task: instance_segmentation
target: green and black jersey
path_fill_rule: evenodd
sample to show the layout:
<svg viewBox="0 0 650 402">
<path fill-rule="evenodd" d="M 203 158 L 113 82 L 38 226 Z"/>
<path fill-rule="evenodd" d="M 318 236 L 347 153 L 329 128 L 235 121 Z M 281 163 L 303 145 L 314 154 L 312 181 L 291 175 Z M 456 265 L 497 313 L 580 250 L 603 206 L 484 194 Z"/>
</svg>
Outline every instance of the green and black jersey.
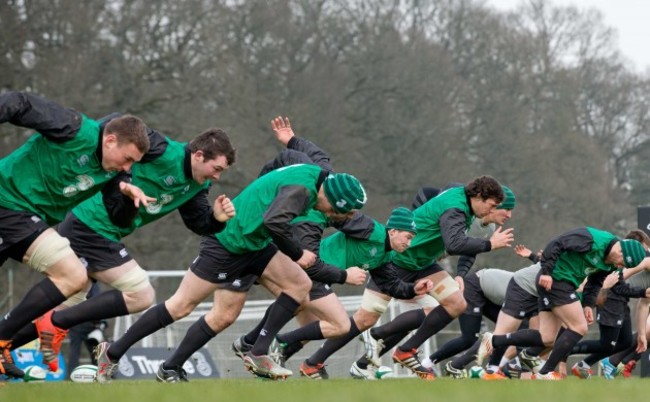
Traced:
<svg viewBox="0 0 650 402">
<path fill-rule="evenodd" d="M 352 218 L 345 222 L 338 232 L 328 237 L 321 242 L 320 249 L 320 258 L 327 266 L 336 267 L 343 272 L 346 268 L 355 267 L 367 270 L 374 284 L 386 294 L 399 299 L 410 299 L 416 296 L 413 283 L 403 281 L 399 276 L 394 266 L 389 263 L 392 256 L 390 240 L 386 227 L 375 220 L 357 211 Z M 346 277 L 342 277 L 338 283 L 344 283 Z"/>
<path fill-rule="evenodd" d="M 318 166 L 312 165 L 300 164 L 280 168 L 272 171 L 257 179 L 245 188 L 233 201 L 237 213 L 227 224 L 225 229 L 215 236 L 230 253 L 239 254 L 261 250 L 273 241 L 281 251 L 294 260 L 298 260 L 303 254 L 302 247 L 293 237 L 291 230 L 291 222 L 299 216 L 304 216 L 316 205 L 318 191 L 328 173 Z"/>
<path fill-rule="evenodd" d="M 157 200 L 145 207 L 141 206 L 138 210 L 132 223 L 127 227 L 119 227 L 111 221 L 101 193 L 98 194 L 74 208 L 72 212 L 77 218 L 97 233 L 113 241 L 117 241 L 133 232 L 137 228 L 159 219 L 183 206 L 199 194 L 206 193 L 211 183 L 207 180 L 203 185 L 199 184 L 193 179 L 189 162 L 190 154 L 186 143 L 180 143 L 165 137 L 164 142 L 165 148 L 161 155 L 146 163 L 137 163 L 132 166 L 132 183 L 142 189 L 145 194 Z M 212 212 L 206 211 L 210 216 Z"/>
<path fill-rule="evenodd" d="M 605 260 L 612 247 L 619 239 L 611 233 L 590 227 L 585 227 L 569 231 L 551 240 L 542 253 L 541 264 L 543 274 L 551 275 L 554 280 L 568 281 L 578 288 L 586 277 L 599 273 L 608 273 L 617 269 L 614 265 L 606 264 Z"/>
<path fill-rule="evenodd" d="M 325 263 L 333 265 L 341 269 L 345 269 L 356 266 L 365 270 L 372 270 L 384 264 L 389 261 L 390 254 L 386 249 L 386 239 L 387 235 L 386 228 L 378 222 L 373 220 L 374 227 L 370 236 L 366 239 L 358 239 L 348 236 L 342 232 L 338 232 L 326 238 L 321 242 L 320 249 L 320 257 Z"/>
<path fill-rule="evenodd" d="M 0 161 L 0 207 L 11 210 L 31 212 L 41 218 L 51 226 L 63 220 L 72 207 L 97 193 L 103 185 L 114 177 L 117 173 L 104 171 L 101 162 L 101 131 L 99 123 L 77 112 L 62 107 L 45 99 L 23 93 L 11 92 L 0 95 L 0 123 L 9 122 L 15 125 L 37 130 L 28 141 Z"/>
<path fill-rule="evenodd" d="M 491 250 L 490 240 L 468 237 L 466 233 L 475 218 L 470 205 L 470 201 L 466 195 L 463 187 L 452 187 L 431 199 L 414 211 L 414 218 L 418 229 L 418 233 L 407 250 L 403 253 L 394 255 L 393 262 L 401 268 L 414 271 L 421 270 L 430 265 L 446 252 L 451 255 L 473 255 Z"/>
</svg>

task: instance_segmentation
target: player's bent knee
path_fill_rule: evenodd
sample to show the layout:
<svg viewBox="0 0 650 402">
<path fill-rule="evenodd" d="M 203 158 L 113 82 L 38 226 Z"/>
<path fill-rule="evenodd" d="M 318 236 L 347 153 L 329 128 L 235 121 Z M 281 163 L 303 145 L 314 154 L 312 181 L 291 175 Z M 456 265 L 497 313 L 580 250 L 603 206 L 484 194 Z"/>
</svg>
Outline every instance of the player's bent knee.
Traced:
<svg viewBox="0 0 650 402">
<path fill-rule="evenodd" d="M 542 333 L 542 341 L 545 347 L 551 347 L 553 346 L 555 341 L 555 337 L 550 335 L 547 335 L 547 337 L 543 336 L 546 334 Z"/>
<path fill-rule="evenodd" d="M 453 304 L 454 308 L 453 309 L 457 316 L 458 316 L 467 310 L 467 303 L 465 299 L 461 297 L 460 299 Z"/>
<path fill-rule="evenodd" d="M 143 289 L 136 292 L 123 292 L 124 297 L 127 302 L 127 306 L 130 313 L 140 312 L 152 306 L 155 300 L 155 291 L 152 286 Z"/>
<path fill-rule="evenodd" d="M 351 326 L 349 318 L 346 317 L 346 320 L 332 322 L 331 325 L 333 326 L 332 337 L 340 336 L 349 333 Z"/>
<path fill-rule="evenodd" d="M 87 271 L 81 265 L 79 270 L 74 270 L 70 269 L 65 275 L 65 281 L 68 286 L 72 289 L 74 289 L 75 294 L 78 292 L 86 292 L 89 279 L 88 280 Z"/>
<path fill-rule="evenodd" d="M 574 329 L 573 330 L 577 333 L 583 336 L 587 334 L 588 330 L 588 326 L 586 325 L 582 326 L 581 324 L 580 326 L 578 326 Z"/>
<path fill-rule="evenodd" d="M 210 328 L 210 329 L 216 333 L 219 333 L 229 327 L 235 321 L 228 320 L 224 320 L 223 316 L 214 314 L 212 311 L 207 313 L 204 317 L 206 323 Z"/>
<path fill-rule="evenodd" d="M 357 327 L 361 331 L 363 331 L 370 328 L 375 325 L 378 321 L 380 316 L 375 314 L 371 314 L 366 312 L 366 313 L 360 315 L 356 313 L 353 318 Z"/>
<path fill-rule="evenodd" d="M 175 304 L 166 304 L 166 308 L 174 320 L 176 321 L 189 315 L 193 310 L 197 306 L 193 304 L 183 303 L 178 304 L 174 303 Z"/>
<path fill-rule="evenodd" d="M 235 310 L 219 308 L 217 310 L 213 309 L 209 315 L 210 317 L 210 322 L 209 324 L 211 328 L 225 328 L 233 324 L 237 319 L 239 314 L 239 310 Z M 207 322 L 207 316 L 206 319 Z"/>
<path fill-rule="evenodd" d="M 57 233 L 53 232 L 42 240 L 35 248 L 25 263 L 35 270 L 42 273 L 55 264 L 67 257 L 75 255 L 68 240 Z"/>
</svg>

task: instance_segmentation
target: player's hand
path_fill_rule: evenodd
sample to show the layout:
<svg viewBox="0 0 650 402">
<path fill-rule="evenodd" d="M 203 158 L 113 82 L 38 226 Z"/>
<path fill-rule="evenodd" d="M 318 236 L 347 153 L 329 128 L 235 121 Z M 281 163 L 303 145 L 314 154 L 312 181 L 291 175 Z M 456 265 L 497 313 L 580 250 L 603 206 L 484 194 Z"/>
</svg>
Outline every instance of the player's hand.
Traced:
<svg viewBox="0 0 650 402">
<path fill-rule="evenodd" d="M 271 120 L 271 125 L 276 137 L 276 139 L 284 145 L 287 146 L 288 143 L 295 135 L 291 127 L 290 122 L 288 117 L 283 117 L 279 116 Z"/>
<path fill-rule="evenodd" d="M 150 197 L 145 194 L 140 188 L 130 183 L 124 182 L 120 182 L 119 186 L 121 193 L 132 199 L 134 201 L 134 205 L 138 208 L 141 204 L 145 207 L 149 205 L 149 202 L 155 202 L 157 198 Z"/>
<path fill-rule="evenodd" d="M 584 308 L 584 314 L 588 325 L 589 325 L 593 324 L 594 320 L 593 311 L 591 307 L 587 306 L 585 307 Z"/>
<path fill-rule="evenodd" d="M 501 248 L 507 247 L 511 247 L 514 240 L 514 232 L 513 234 L 514 228 L 509 228 L 504 230 L 500 225 L 495 231 L 490 238 L 491 245 L 491 249 L 494 250 Z"/>
<path fill-rule="evenodd" d="M 514 248 L 514 252 L 519 256 L 524 258 L 528 258 L 532 255 L 532 251 L 523 245 L 517 244 Z"/>
<path fill-rule="evenodd" d="M 310 268 L 310 267 L 314 265 L 315 262 L 317 257 L 316 254 L 310 251 L 305 249 L 304 251 L 303 249 L 303 254 L 300 259 L 296 261 L 297 264 L 304 269 Z"/>
<path fill-rule="evenodd" d="M 346 269 L 347 275 L 345 283 L 356 286 L 360 286 L 366 284 L 367 275 L 366 271 L 358 267 L 351 267 Z"/>
<path fill-rule="evenodd" d="M 414 289 L 416 294 L 419 295 L 427 294 L 429 292 L 433 289 L 433 283 L 431 280 L 427 279 L 423 279 L 418 282 L 414 285 Z"/>
<path fill-rule="evenodd" d="M 213 214 L 216 220 L 220 222 L 226 222 L 232 218 L 236 215 L 234 204 L 232 202 L 226 195 L 222 194 L 217 197 L 213 205 Z"/>
<path fill-rule="evenodd" d="M 454 278 L 459 287 L 461 293 L 463 293 L 464 289 L 464 280 L 461 276 L 457 276 Z"/>
<path fill-rule="evenodd" d="M 550 291 L 551 287 L 552 287 L 553 281 L 552 277 L 549 275 L 540 275 L 539 282 L 538 280 L 539 285 L 545 289 L 546 291 Z"/>
</svg>

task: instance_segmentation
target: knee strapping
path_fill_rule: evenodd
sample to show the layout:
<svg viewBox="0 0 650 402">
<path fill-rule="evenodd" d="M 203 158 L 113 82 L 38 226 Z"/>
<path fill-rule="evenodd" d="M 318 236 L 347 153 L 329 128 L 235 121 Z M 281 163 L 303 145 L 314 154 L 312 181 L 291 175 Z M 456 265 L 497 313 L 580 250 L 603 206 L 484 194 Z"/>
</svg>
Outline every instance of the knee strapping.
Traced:
<svg viewBox="0 0 650 402">
<path fill-rule="evenodd" d="M 122 292 L 136 292 L 144 289 L 151 286 L 149 280 L 148 276 L 145 270 L 138 265 L 131 269 L 115 281 L 111 282 L 110 285 L 114 288 Z"/>
<path fill-rule="evenodd" d="M 450 296 L 454 293 L 460 290 L 458 283 L 454 279 L 447 275 L 444 279 L 435 285 L 430 293 L 436 300 L 440 302 Z"/>
<path fill-rule="evenodd" d="M 387 309 L 390 300 L 386 300 L 371 292 L 366 291 L 363 295 L 361 305 L 362 308 L 367 311 L 379 314 L 383 314 Z"/>
<path fill-rule="evenodd" d="M 25 263 L 32 268 L 39 272 L 44 272 L 51 266 L 68 256 L 74 254 L 73 250 L 71 249 L 69 240 L 54 232 L 45 238 L 37 245 L 29 258 Z"/>
</svg>

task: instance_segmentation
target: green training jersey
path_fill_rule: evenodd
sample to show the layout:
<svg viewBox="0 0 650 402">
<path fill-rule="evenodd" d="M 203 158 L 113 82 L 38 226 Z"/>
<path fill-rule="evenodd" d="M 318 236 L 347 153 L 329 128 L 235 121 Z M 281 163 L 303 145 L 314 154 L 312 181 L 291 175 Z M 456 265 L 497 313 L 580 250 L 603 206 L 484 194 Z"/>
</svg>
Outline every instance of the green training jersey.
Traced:
<svg viewBox="0 0 650 402">
<path fill-rule="evenodd" d="M 385 226 L 374 220 L 374 228 L 368 239 L 363 240 L 349 237 L 342 232 L 337 232 L 321 241 L 320 250 L 320 256 L 321 260 L 328 264 L 333 265 L 341 269 L 345 269 L 356 266 L 365 270 L 371 270 L 383 265 L 389 261 L 390 253 L 386 251 L 385 246 L 387 233 Z"/>
<path fill-rule="evenodd" d="M 415 222 L 418 230 L 417 235 L 413 240 L 410 247 L 401 254 L 393 253 L 393 261 L 401 268 L 415 271 L 423 269 L 445 253 L 445 246 L 441 235 L 440 218 L 447 210 L 454 208 L 462 211 L 466 217 L 465 226 L 466 230 L 470 227 L 474 218 L 463 187 L 453 187 L 441 193 L 413 211 Z"/>
<path fill-rule="evenodd" d="M 604 261 L 606 257 L 605 253 L 611 242 L 619 239 L 616 236 L 608 232 L 589 227 L 585 228 L 592 239 L 591 249 L 587 252 L 569 251 L 564 251 L 560 253 L 554 264 L 551 275 L 554 280 L 563 280 L 571 283 L 578 287 L 587 276 L 599 271 L 611 272 L 616 270 L 616 266 L 607 264 Z"/>
<path fill-rule="evenodd" d="M 61 222 L 73 207 L 98 192 L 104 184 L 115 176 L 117 172 L 108 172 L 103 169 L 96 152 L 101 138 L 99 123 L 82 115 L 81 125 L 75 137 L 67 141 L 58 143 L 47 139 L 39 133 L 35 133 L 27 142 L 6 157 L 0 160 L 0 182 L 2 186 L 0 192 L 0 207 L 16 211 L 28 211 L 38 216 L 50 225 Z"/>
<path fill-rule="evenodd" d="M 103 202 L 102 193 L 97 194 L 74 208 L 72 212 L 77 218 L 97 233 L 113 241 L 117 241 L 133 232 L 137 228 L 161 218 L 177 209 L 197 194 L 210 187 L 210 180 L 201 185 L 186 175 L 185 169 L 186 149 L 187 144 L 174 141 L 166 138 L 168 144 L 164 152 L 157 158 L 147 163 L 134 163 L 132 170 L 132 183 L 142 189 L 145 194 L 157 200 L 146 207 L 140 207 L 132 225 L 127 228 L 122 228 L 112 224 Z"/>
<path fill-rule="evenodd" d="M 317 185 L 322 169 L 315 165 L 300 164 L 279 168 L 260 177 L 247 186 L 233 201 L 237 215 L 228 221 L 225 229 L 216 235 L 221 244 L 229 251 L 234 254 L 241 254 L 261 250 L 271 243 L 272 239 L 268 230 L 264 224 L 264 215 L 282 188 L 287 187 L 304 187 L 307 197 L 306 203 L 300 212 L 287 218 L 292 220 L 299 216 L 304 216 L 316 205 L 318 190 Z"/>
</svg>

